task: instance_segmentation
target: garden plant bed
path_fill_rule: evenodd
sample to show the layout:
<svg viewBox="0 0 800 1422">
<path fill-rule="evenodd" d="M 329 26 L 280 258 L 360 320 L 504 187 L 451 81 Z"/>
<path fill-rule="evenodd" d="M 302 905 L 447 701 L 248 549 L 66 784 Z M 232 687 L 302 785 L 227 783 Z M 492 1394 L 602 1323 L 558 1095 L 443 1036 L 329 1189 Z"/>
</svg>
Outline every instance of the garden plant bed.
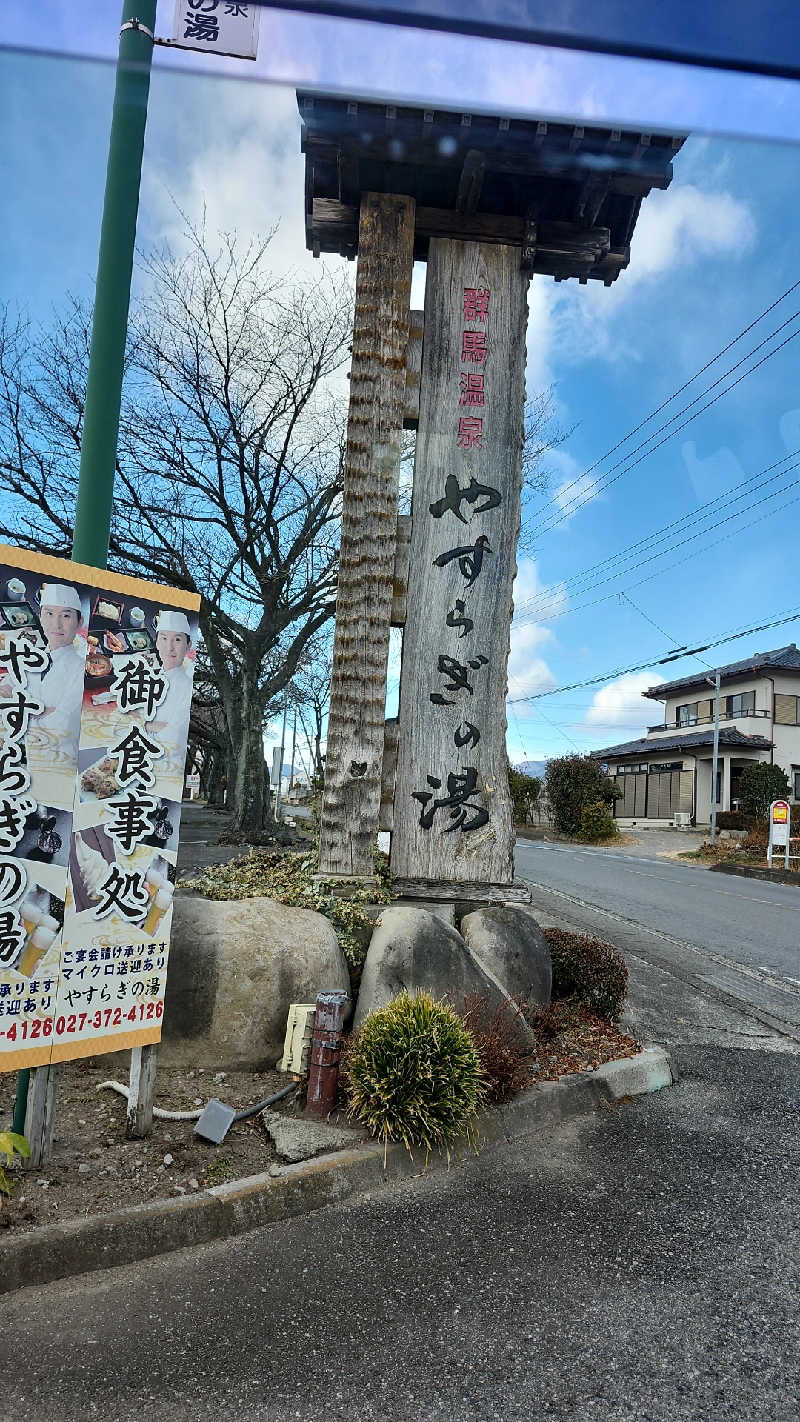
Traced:
<svg viewBox="0 0 800 1422">
<path fill-rule="evenodd" d="M 516 1088 L 521 1089 L 540 1081 L 555 1081 L 564 1076 L 594 1070 L 611 1060 L 633 1057 L 641 1051 L 641 1045 L 617 1026 L 593 1012 L 573 998 L 552 1001 L 551 1006 L 527 1017 L 540 1043 L 537 1057 L 523 1060 L 520 1066 L 520 1078 Z"/>
<path fill-rule="evenodd" d="M 125 1098 L 110 1090 L 97 1091 L 98 1084 L 109 1079 L 127 1082 L 124 1065 L 100 1058 L 60 1066 L 55 1139 L 51 1161 L 35 1171 L 13 1168 L 14 1189 L 10 1201 L 0 1197 L 0 1230 L 5 1236 L 163 1199 L 189 1196 L 226 1182 L 260 1174 L 281 1163 L 278 1154 L 259 1117 L 233 1125 L 219 1147 L 203 1141 L 194 1134 L 194 1122 L 155 1121 L 151 1137 L 129 1142 L 125 1137 Z M 535 1056 L 520 1060 L 514 1081 L 515 1093 L 537 1083 L 591 1071 L 607 1061 L 635 1056 L 640 1049 L 633 1039 L 574 1000 L 566 998 L 531 1016 L 540 1047 Z M 156 1106 L 173 1110 L 199 1110 L 212 1096 L 241 1109 L 279 1091 L 290 1078 L 275 1071 L 256 1074 L 229 1071 L 221 1081 L 214 1072 L 162 1069 L 157 1077 Z M 271 1108 L 292 1116 L 300 1114 L 302 1090 Z M 4 1115 L 10 1111 L 14 1077 L 5 1080 Z"/>
<path fill-rule="evenodd" d="M 239 1177 L 268 1170 L 279 1158 L 259 1118 L 233 1124 L 219 1147 L 194 1135 L 194 1121 L 154 1120 L 153 1134 L 141 1141 L 125 1139 L 126 1100 L 112 1090 L 97 1091 L 98 1084 L 111 1078 L 127 1085 L 127 1072 L 117 1056 L 110 1061 L 101 1057 L 59 1066 L 55 1137 L 51 1161 L 34 1171 L 13 1168 L 14 1189 L 10 1201 L 0 1195 L 0 1232 L 23 1231 L 58 1222 L 103 1213 L 165 1197 L 188 1195 Z M 169 1110 L 197 1110 L 214 1097 L 240 1110 L 272 1095 L 291 1081 L 285 1074 L 228 1072 L 221 1081 L 213 1071 L 158 1070 L 155 1105 Z M 16 1078 L 10 1074 L 3 1080 L 3 1117 L 10 1115 Z M 292 1095 L 269 1109 L 294 1114 L 297 1109 Z"/>
<path fill-rule="evenodd" d="M 782 864 L 782 853 L 779 849 L 775 854 L 776 866 L 771 870 L 765 860 L 765 852 L 749 852 L 730 842 L 724 841 L 715 847 L 708 842 L 701 845 L 697 850 L 684 852 L 678 857 L 682 860 L 698 862 L 713 870 L 728 873 L 739 873 L 745 876 L 772 879 L 776 882 L 800 883 L 800 860 L 793 859 L 788 870 Z"/>
</svg>

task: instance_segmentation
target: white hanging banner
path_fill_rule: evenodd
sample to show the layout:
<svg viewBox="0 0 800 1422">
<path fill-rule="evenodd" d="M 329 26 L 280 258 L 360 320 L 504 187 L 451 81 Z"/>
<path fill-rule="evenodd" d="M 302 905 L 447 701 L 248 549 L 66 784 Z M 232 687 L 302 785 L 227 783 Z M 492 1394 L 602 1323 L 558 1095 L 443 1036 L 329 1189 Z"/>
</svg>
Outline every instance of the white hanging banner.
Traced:
<svg viewBox="0 0 800 1422">
<path fill-rule="evenodd" d="M 257 54 L 260 6 L 248 0 L 244 4 L 237 0 L 176 0 L 173 27 L 172 44 L 182 48 L 254 60 Z"/>
</svg>

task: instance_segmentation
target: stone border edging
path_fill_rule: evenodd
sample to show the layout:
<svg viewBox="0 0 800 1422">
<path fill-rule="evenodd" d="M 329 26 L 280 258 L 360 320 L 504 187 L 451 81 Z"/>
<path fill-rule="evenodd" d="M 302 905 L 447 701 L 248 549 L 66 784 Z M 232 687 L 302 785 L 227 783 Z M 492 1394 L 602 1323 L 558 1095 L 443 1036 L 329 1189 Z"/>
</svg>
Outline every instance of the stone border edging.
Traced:
<svg viewBox="0 0 800 1422">
<path fill-rule="evenodd" d="M 402 1145 L 390 1145 L 385 1157 L 381 1144 L 372 1142 L 281 1168 L 278 1175 L 261 1174 L 236 1180 L 186 1197 L 172 1198 L 44 1227 L 0 1241 L 0 1294 L 135 1262 L 172 1251 L 234 1237 L 273 1222 L 302 1215 L 396 1181 L 424 1173 L 422 1157 L 411 1159 Z M 616 1059 L 591 1072 L 534 1085 L 504 1105 L 484 1113 L 479 1126 L 479 1148 L 496 1141 L 512 1141 L 594 1110 L 601 1104 L 656 1091 L 673 1083 L 677 1076 L 667 1053 L 661 1047 L 647 1047 L 634 1057 Z M 466 1159 L 474 1154 L 468 1145 L 461 1145 L 451 1154 L 451 1163 Z M 434 1156 L 427 1165 L 428 1172 L 449 1168 L 446 1157 Z"/>
<path fill-rule="evenodd" d="M 800 885 L 800 875 L 795 871 L 783 869 L 773 869 L 752 865 L 720 863 L 709 866 L 712 872 L 721 873 L 770 882 L 789 884 L 796 887 Z"/>
</svg>

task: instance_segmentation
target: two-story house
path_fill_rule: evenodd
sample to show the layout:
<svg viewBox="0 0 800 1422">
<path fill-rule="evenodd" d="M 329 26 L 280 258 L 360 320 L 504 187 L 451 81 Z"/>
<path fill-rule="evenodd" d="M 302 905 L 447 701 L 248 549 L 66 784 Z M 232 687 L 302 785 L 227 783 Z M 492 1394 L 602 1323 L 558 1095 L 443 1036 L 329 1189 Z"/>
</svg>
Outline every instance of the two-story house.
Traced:
<svg viewBox="0 0 800 1422">
<path fill-rule="evenodd" d="M 703 671 L 647 689 L 644 696 L 665 703 L 664 721 L 649 727 L 645 738 L 591 752 L 617 781 L 623 793 L 614 806 L 619 823 L 665 824 L 687 814 L 695 824 L 709 824 L 711 815 L 714 703 L 713 676 Z M 719 746 L 716 797 L 718 811 L 738 808 L 737 784 L 743 768 L 754 760 L 778 763 L 789 778 L 793 799 L 800 802 L 800 650 L 793 644 L 719 668 L 721 679 Z"/>
</svg>

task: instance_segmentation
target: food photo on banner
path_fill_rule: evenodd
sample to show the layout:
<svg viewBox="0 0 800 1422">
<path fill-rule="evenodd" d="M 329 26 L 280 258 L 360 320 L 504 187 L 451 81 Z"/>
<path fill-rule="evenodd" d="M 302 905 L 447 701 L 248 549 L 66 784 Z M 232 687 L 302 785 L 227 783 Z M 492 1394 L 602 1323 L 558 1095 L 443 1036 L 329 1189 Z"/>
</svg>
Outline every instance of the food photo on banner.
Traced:
<svg viewBox="0 0 800 1422">
<path fill-rule="evenodd" d="M 7 547 L 0 547 L 0 1067 L 8 1070 L 159 1041 L 164 998 L 197 633 L 198 597 L 121 575 Z"/>
</svg>

